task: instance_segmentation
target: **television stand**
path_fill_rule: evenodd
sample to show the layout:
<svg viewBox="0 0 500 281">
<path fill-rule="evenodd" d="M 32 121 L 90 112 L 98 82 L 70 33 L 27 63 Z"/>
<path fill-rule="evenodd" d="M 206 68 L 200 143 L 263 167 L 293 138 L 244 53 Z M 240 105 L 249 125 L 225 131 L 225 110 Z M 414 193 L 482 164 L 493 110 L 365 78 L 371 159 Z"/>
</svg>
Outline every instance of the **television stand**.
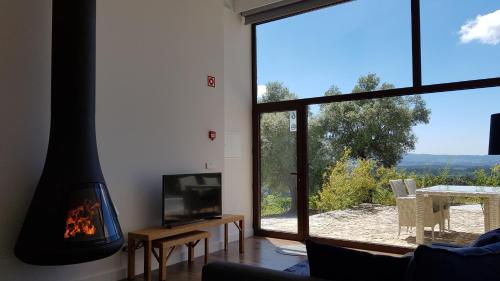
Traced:
<svg viewBox="0 0 500 281">
<path fill-rule="evenodd" d="M 169 228 L 162 226 L 153 227 L 130 232 L 128 234 L 128 280 L 134 280 L 135 276 L 135 253 L 137 243 L 142 243 L 144 246 L 144 281 L 151 281 L 152 276 L 151 269 L 152 244 L 154 240 L 162 239 L 206 228 L 224 225 L 224 251 L 227 251 L 228 247 L 228 225 L 232 223 L 239 229 L 239 252 L 244 253 L 244 215 L 231 215 L 227 214 L 218 218 L 198 221 L 188 224 L 173 226 Z"/>
<path fill-rule="evenodd" d="M 172 229 L 172 228 L 186 225 L 190 224 L 197 223 L 204 220 L 205 219 L 198 219 L 196 220 L 188 221 L 172 223 L 173 224 L 167 224 L 163 226 L 168 229 Z"/>
<path fill-rule="evenodd" d="M 211 220 L 220 219 L 223 217 L 221 216 L 214 216 L 210 217 L 204 218 L 204 220 Z"/>
</svg>

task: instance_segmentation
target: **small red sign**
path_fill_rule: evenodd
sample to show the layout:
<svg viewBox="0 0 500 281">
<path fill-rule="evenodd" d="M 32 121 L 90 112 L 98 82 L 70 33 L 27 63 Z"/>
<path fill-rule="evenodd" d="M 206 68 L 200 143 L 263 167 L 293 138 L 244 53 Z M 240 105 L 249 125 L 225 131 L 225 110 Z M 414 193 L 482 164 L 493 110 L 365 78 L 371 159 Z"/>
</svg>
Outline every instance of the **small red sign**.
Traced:
<svg viewBox="0 0 500 281">
<path fill-rule="evenodd" d="M 209 131 L 209 132 L 208 136 L 211 141 L 214 141 L 216 138 L 216 132 L 214 131 Z"/>
<path fill-rule="evenodd" d="M 207 78 L 207 85 L 208 87 L 212 87 L 215 88 L 216 86 L 216 82 L 215 77 L 208 75 Z"/>
</svg>

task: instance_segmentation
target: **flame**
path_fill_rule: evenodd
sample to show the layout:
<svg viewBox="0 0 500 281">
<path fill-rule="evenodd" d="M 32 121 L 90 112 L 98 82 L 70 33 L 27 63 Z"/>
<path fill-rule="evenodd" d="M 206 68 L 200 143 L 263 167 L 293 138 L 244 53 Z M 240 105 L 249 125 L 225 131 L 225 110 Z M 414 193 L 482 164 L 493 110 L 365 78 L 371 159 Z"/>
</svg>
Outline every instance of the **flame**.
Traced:
<svg viewBox="0 0 500 281">
<path fill-rule="evenodd" d="M 93 223 L 93 219 L 98 213 L 100 207 L 99 203 L 92 200 L 85 200 L 82 205 L 79 206 L 74 209 L 68 211 L 66 222 L 66 229 L 64 234 L 64 238 L 67 239 L 71 237 L 75 237 L 77 234 L 94 235 L 96 231 L 96 227 Z"/>
</svg>

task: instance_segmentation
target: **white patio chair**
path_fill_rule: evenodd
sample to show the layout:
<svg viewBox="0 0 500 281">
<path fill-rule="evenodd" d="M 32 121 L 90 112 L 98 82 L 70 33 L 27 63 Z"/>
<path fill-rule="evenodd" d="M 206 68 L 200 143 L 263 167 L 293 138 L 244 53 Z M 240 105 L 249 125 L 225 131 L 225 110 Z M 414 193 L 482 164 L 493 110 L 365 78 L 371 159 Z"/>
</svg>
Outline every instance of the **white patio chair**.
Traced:
<svg viewBox="0 0 500 281">
<path fill-rule="evenodd" d="M 401 228 L 402 227 L 406 226 L 407 228 L 412 227 L 416 227 L 416 197 L 412 196 L 408 196 L 403 180 L 390 180 L 389 182 L 392 190 L 395 196 L 398 213 L 398 236 L 400 236 Z M 424 208 L 424 227 L 432 227 L 432 238 L 434 241 L 434 230 L 436 225 L 438 225 L 441 232 L 442 212 L 438 211 L 434 211 L 432 200 L 430 197 L 426 198 Z"/>
<path fill-rule="evenodd" d="M 407 191 L 404 183 L 403 180 L 399 179 L 397 180 L 390 180 L 389 182 L 392 190 L 396 198 L 401 197 L 405 197 L 409 195 Z"/>
<path fill-rule="evenodd" d="M 409 194 L 412 195 L 416 195 L 416 191 L 417 187 L 416 182 L 414 179 L 404 179 L 404 184 L 405 184 Z"/>
<path fill-rule="evenodd" d="M 438 198 L 433 198 L 433 205 L 434 211 L 441 210 L 442 212 L 442 217 L 443 219 L 441 227 L 443 229 L 445 229 L 445 221 L 447 221 L 447 229 L 450 230 L 450 199 L 446 197 L 440 197 Z M 404 184 L 405 184 L 409 194 L 412 195 L 416 195 L 416 193 L 417 185 L 415 180 L 410 178 L 411 179 L 404 179 Z"/>
</svg>

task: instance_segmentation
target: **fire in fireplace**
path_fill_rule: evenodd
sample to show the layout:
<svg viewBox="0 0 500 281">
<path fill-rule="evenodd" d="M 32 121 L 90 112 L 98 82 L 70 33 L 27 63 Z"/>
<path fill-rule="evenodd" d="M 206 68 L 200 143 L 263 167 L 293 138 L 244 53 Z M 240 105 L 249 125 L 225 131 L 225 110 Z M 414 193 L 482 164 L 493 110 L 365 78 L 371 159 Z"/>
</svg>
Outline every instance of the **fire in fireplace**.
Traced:
<svg viewBox="0 0 500 281">
<path fill-rule="evenodd" d="M 96 236 L 96 229 L 96 225 L 102 224 L 102 220 L 100 215 L 100 204 L 95 201 L 85 200 L 82 204 L 75 208 L 69 210 L 66 220 L 66 227 L 64 235 L 64 239 L 73 239 L 79 236 L 88 236 L 92 237 Z M 97 235 L 98 236 L 103 236 L 102 235 Z"/>
</svg>

